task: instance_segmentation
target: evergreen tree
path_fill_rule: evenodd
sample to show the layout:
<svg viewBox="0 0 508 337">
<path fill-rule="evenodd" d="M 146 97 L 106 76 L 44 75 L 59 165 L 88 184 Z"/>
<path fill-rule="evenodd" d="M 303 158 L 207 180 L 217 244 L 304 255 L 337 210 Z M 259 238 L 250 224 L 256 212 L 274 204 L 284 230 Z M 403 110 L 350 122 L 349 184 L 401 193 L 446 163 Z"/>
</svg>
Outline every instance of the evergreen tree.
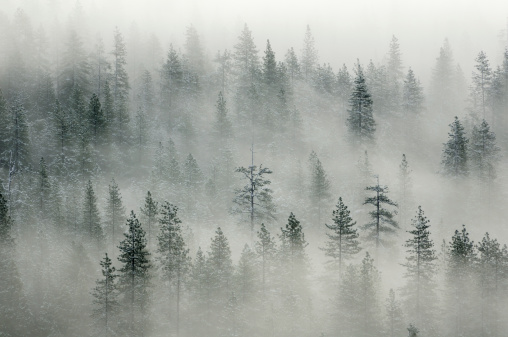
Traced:
<svg viewBox="0 0 508 337">
<path fill-rule="evenodd" d="M 473 118 L 480 119 L 480 113 L 483 119 L 487 118 L 486 114 L 491 106 L 489 99 L 489 92 L 491 87 L 492 75 L 492 71 L 487 56 L 482 50 L 476 58 L 475 70 L 472 77 L 471 96 L 471 113 Z"/>
<path fill-rule="evenodd" d="M 390 289 L 388 298 L 387 298 L 385 307 L 387 319 L 387 336 L 392 337 L 401 336 L 404 329 L 404 323 L 403 319 L 404 319 L 402 310 L 401 306 L 399 302 L 395 297 L 395 292 L 391 289 Z"/>
<path fill-rule="evenodd" d="M 123 326 L 129 336 L 141 336 L 144 332 L 146 319 L 145 315 L 148 308 L 150 280 L 151 279 L 150 270 L 152 266 L 148 259 L 150 254 L 147 250 L 144 230 L 132 210 L 127 221 L 128 231 L 124 234 L 124 238 L 118 247 L 120 251 L 118 259 L 121 264 L 119 279 L 119 287 L 125 307 L 129 308 L 130 317 L 126 317 Z"/>
<path fill-rule="evenodd" d="M 281 233 L 279 236 L 281 243 L 279 254 L 281 255 L 280 258 L 284 263 L 283 268 L 285 268 L 289 276 L 288 280 L 293 284 L 297 284 L 302 281 L 302 276 L 301 272 L 304 267 L 306 260 L 306 256 L 305 249 L 308 244 L 305 239 L 302 225 L 291 212 L 286 225 L 285 228 L 281 228 Z"/>
<path fill-rule="evenodd" d="M 321 224 L 321 210 L 324 206 L 323 204 L 329 200 L 331 196 L 330 191 L 330 183 L 319 159 L 317 159 L 316 163 L 313 168 L 311 185 L 310 188 L 310 192 L 311 202 L 317 210 L 318 220 L 318 224 Z"/>
<path fill-rule="evenodd" d="M 339 70 L 337 76 L 337 82 L 336 87 L 337 93 L 343 112 L 346 112 L 349 98 L 351 96 L 351 92 L 353 83 L 351 76 L 345 64 Z"/>
<path fill-rule="evenodd" d="M 5 167 L 8 162 L 8 153 L 9 145 L 8 141 L 10 133 L 9 131 L 10 119 L 9 113 L 8 104 L 5 98 L 4 98 L 2 90 L 0 88 L 0 164 Z"/>
<path fill-rule="evenodd" d="M 408 316 L 420 326 L 427 330 L 432 327 L 435 309 L 436 297 L 434 292 L 435 286 L 436 262 L 437 258 L 435 253 L 433 240 L 430 239 L 429 222 L 420 206 L 418 206 L 418 212 L 412 222 L 413 229 L 407 232 L 412 235 L 411 239 L 407 240 L 404 246 L 408 248 L 406 257 L 406 261 L 403 265 L 406 269 L 405 278 L 408 280 L 405 288 L 405 297 Z"/>
<path fill-rule="evenodd" d="M 251 249 L 249 245 L 245 244 L 238 263 L 235 274 L 236 287 L 240 296 L 240 301 L 244 304 L 250 303 L 255 297 L 259 289 L 258 268 L 256 252 Z"/>
<path fill-rule="evenodd" d="M 380 237 L 381 233 L 392 234 L 399 228 L 398 224 L 394 218 L 395 212 L 383 207 L 384 205 L 395 206 L 395 207 L 399 206 L 385 195 L 388 193 L 388 186 L 379 186 L 379 177 L 377 177 L 377 185 L 366 187 L 367 191 L 375 192 L 375 196 L 367 197 L 364 202 L 364 205 L 370 204 L 376 209 L 369 212 L 372 222 L 365 224 L 365 229 L 369 230 L 368 239 L 375 241 L 376 247 L 377 254 L 380 243 L 385 247 L 388 241 Z"/>
<path fill-rule="evenodd" d="M 218 99 L 216 105 L 217 110 L 216 111 L 216 118 L 214 128 L 215 135 L 218 140 L 220 145 L 221 144 L 227 143 L 232 139 L 233 135 L 232 124 L 228 116 L 229 111 L 226 105 L 226 101 L 223 96 L 222 92 L 219 92 Z"/>
<path fill-rule="evenodd" d="M 42 156 L 39 165 L 39 182 L 38 186 L 39 186 L 38 190 L 39 198 L 39 208 L 43 217 L 47 216 L 46 215 L 47 206 L 51 204 L 51 186 L 47 170 L 47 166 L 45 161 Z"/>
<path fill-rule="evenodd" d="M 234 205 L 232 211 L 235 214 L 249 214 L 251 232 L 254 232 L 254 223 L 267 220 L 270 221 L 275 219 L 276 208 L 272 200 L 272 190 L 267 186 L 271 184 L 271 181 L 265 178 L 265 175 L 271 174 L 273 172 L 268 168 L 263 168 L 261 164 L 258 170 L 253 164 L 247 168 L 242 167 L 236 168 L 235 172 L 241 173 L 248 180 L 248 184 L 241 189 L 236 189 L 235 192 L 236 196 L 233 200 Z"/>
<path fill-rule="evenodd" d="M 221 87 L 221 91 L 226 97 L 229 92 L 229 88 L 231 80 L 232 62 L 231 63 L 232 56 L 230 52 L 226 49 L 222 54 L 218 51 L 214 61 L 219 64 L 217 71 L 219 78 L 219 82 Z"/>
<path fill-rule="evenodd" d="M 125 209 L 123 205 L 121 194 L 118 186 L 114 179 L 112 179 L 111 183 L 108 187 L 109 194 L 108 196 L 106 210 L 106 222 L 109 233 L 110 230 L 111 240 L 113 243 L 117 243 L 117 236 L 116 232 L 122 232 L 120 228 L 121 221 L 123 221 L 125 214 Z"/>
<path fill-rule="evenodd" d="M 90 66 L 88 62 L 88 58 L 83 46 L 83 42 L 75 30 L 71 30 L 69 33 L 62 59 L 61 67 L 62 71 L 59 75 L 57 79 L 58 97 L 60 101 L 67 105 L 69 105 L 73 91 L 79 89 L 87 97 L 90 89 Z"/>
<path fill-rule="evenodd" d="M 445 39 L 444 43 L 440 50 L 439 56 L 436 60 L 436 64 L 432 71 L 432 77 L 430 87 L 430 102 L 434 111 L 443 119 L 447 118 L 450 114 L 457 113 L 459 109 L 455 106 L 456 98 L 454 87 L 455 70 L 453 66 L 453 56 L 451 48 L 447 39 Z"/>
<path fill-rule="evenodd" d="M 469 235 L 464 225 L 461 231 L 456 230 L 449 245 L 448 259 L 448 263 L 446 271 L 446 292 L 447 296 L 445 304 L 446 306 L 446 333 L 459 335 L 470 336 L 474 333 L 477 319 L 473 301 L 473 294 L 470 292 L 473 286 L 472 271 L 476 257 L 476 253 L 474 249 L 474 242 L 470 240 Z M 452 325 L 447 324 L 453 321 Z"/>
<path fill-rule="evenodd" d="M 15 173 L 24 169 L 30 164 L 30 140 L 29 129 L 25 110 L 19 98 L 15 98 L 10 108 L 11 117 L 8 126 L 9 130 L 8 145 L 10 167 L 9 170 L 11 170 Z"/>
<path fill-rule="evenodd" d="M 166 201 L 161 207 L 160 213 L 162 217 L 159 219 L 160 227 L 160 233 L 158 236 L 158 246 L 157 250 L 159 263 L 165 280 L 168 281 L 170 288 L 170 294 L 176 294 L 176 334 L 179 335 L 180 319 L 180 311 L 181 293 L 190 269 L 191 260 L 188 255 L 189 251 L 186 247 L 182 234 L 180 223 L 181 222 L 177 215 L 178 208 Z"/>
<path fill-rule="evenodd" d="M 348 111 L 349 115 L 347 122 L 348 130 L 353 141 L 363 143 L 373 141 L 376 123 L 375 122 L 372 115 L 372 106 L 373 102 L 365 81 L 362 66 L 358 63 L 356 69 L 356 76 L 354 82 L 353 89 L 349 101 L 349 107 Z"/>
<path fill-rule="evenodd" d="M 328 239 L 325 248 L 321 248 L 325 253 L 325 255 L 334 259 L 331 261 L 338 270 L 339 274 L 342 274 L 342 266 L 343 262 L 354 257 L 361 249 L 358 239 L 359 235 L 356 228 L 354 228 L 356 224 L 350 216 L 350 212 L 347 207 L 343 202 L 340 196 L 335 210 L 333 210 L 332 215 L 333 225 L 324 224 L 326 227 L 332 231 L 332 234 L 326 232 Z"/>
<path fill-rule="evenodd" d="M 449 133 L 449 138 L 448 142 L 444 144 L 443 154 L 443 158 L 441 162 L 442 166 L 442 174 L 453 177 L 460 177 L 468 175 L 468 140 L 465 135 L 464 128 L 456 116 L 453 123 L 449 125 L 451 129 Z"/>
<path fill-rule="evenodd" d="M 63 166 L 65 162 L 67 151 L 71 137 L 71 122 L 69 114 L 68 115 L 67 110 L 62 107 L 59 100 L 56 100 L 55 107 L 51 118 L 53 125 L 56 144 L 59 150 L 59 159 L 60 167 L 63 171 Z"/>
<path fill-rule="evenodd" d="M 98 331 L 98 335 L 104 336 L 115 335 L 116 325 L 115 327 L 116 315 L 119 313 L 120 307 L 118 299 L 118 287 L 116 281 L 118 276 L 111 260 L 106 253 L 104 259 L 100 263 L 102 270 L 102 274 L 103 278 L 96 281 L 96 286 L 92 292 L 94 308 L 92 315 L 96 325 L 95 327 Z"/>
<path fill-rule="evenodd" d="M 302 73 L 304 77 L 305 81 L 309 82 L 312 80 L 315 68 L 318 61 L 318 55 L 317 51 L 315 47 L 315 43 L 314 38 L 311 32 L 309 24 L 307 25 L 303 43 L 301 61 L 300 61 Z"/>
<path fill-rule="evenodd" d="M 191 209 L 191 204 L 195 199 L 202 191 L 203 181 L 203 175 L 197 163 L 197 162 L 191 154 L 189 154 L 184 164 L 183 177 L 185 189 L 187 196 L 187 209 Z"/>
<path fill-rule="evenodd" d="M 148 238 L 148 247 L 151 247 L 151 240 L 152 224 L 155 224 L 157 215 L 160 213 L 158 202 L 153 200 L 153 199 L 151 194 L 149 190 L 145 198 L 145 202 L 144 207 L 140 209 L 141 212 L 144 217 L 145 221 L 148 225 L 148 232 L 147 230 Z"/>
<path fill-rule="evenodd" d="M 88 114 L 89 127 L 91 131 L 91 137 L 95 145 L 97 145 L 99 139 L 103 134 L 106 122 L 105 118 L 98 96 L 94 93 L 90 100 Z"/>
<path fill-rule="evenodd" d="M 233 265 L 232 263 L 230 246 L 228 241 L 220 227 L 218 227 L 211 241 L 210 251 L 208 253 L 208 258 L 206 259 L 209 272 L 209 279 L 210 285 L 218 298 L 219 305 L 220 304 L 224 303 L 225 299 L 226 291 L 231 284 L 233 273 Z"/>
<path fill-rule="evenodd" d="M 257 232 L 258 241 L 256 241 L 255 246 L 256 252 L 261 259 L 262 279 L 262 286 L 263 292 L 265 295 L 267 280 L 267 274 L 269 275 L 273 264 L 273 260 L 275 256 L 276 252 L 276 244 L 273 238 L 270 233 L 266 228 L 264 224 L 261 224 L 260 231 Z"/>
<path fill-rule="evenodd" d="M 85 195 L 83 205 L 83 229 L 90 239 L 94 241 L 99 244 L 102 244 L 103 237 L 103 233 L 100 221 L 100 217 L 97 205 L 97 198 L 93 189 L 91 181 L 89 180 L 85 188 Z"/>
<path fill-rule="evenodd" d="M 424 102 L 423 89 L 419 80 L 415 76 L 413 71 L 410 67 L 409 69 L 403 83 L 402 100 L 402 108 L 405 118 L 409 118 L 414 119 L 414 116 L 422 112 L 424 108 L 423 103 Z"/>
<path fill-rule="evenodd" d="M 113 82 L 113 88 L 114 110 L 115 118 L 113 126 L 114 133 L 120 142 L 125 142 L 127 138 L 126 134 L 129 121 L 128 103 L 129 99 L 129 90 L 130 88 L 128 75 L 125 68 L 126 64 L 126 48 L 123 37 L 117 27 L 114 33 L 114 47 L 112 53 L 114 58 L 112 74 Z"/>
<path fill-rule="evenodd" d="M 396 112 L 400 107 L 400 98 L 402 82 L 404 76 L 400 49 L 398 39 L 393 35 L 390 43 L 388 55 L 388 60 L 386 69 L 387 75 L 388 85 L 388 89 L 390 93 L 390 107 L 392 112 Z"/>
<path fill-rule="evenodd" d="M 405 225 L 408 219 L 409 210 L 412 204 L 412 181 L 411 176 L 412 170 L 409 165 L 405 154 L 403 154 L 401 163 L 399 166 L 399 187 L 399 219 L 401 224 Z"/>
<path fill-rule="evenodd" d="M 275 54 L 272 49 L 268 39 L 265 52 L 265 56 L 263 58 L 263 64 L 262 68 L 263 80 L 267 86 L 272 88 L 277 85 L 278 76 L 277 75 L 277 63 L 275 58 Z"/>
<path fill-rule="evenodd" d="M 470 163 L 471 171 L 482 180 L 491 181 L 496 178 L 496 172 L 495 167 L 499 159 L 499 154 L 500 150 L 496 143 L 496 136 L 494 132 L 490 131 L 490 125 L 483 119 L 480 125 L 473 126 L 469 148 L 468 158 Z"/>
<path fill-rule="evenodd" d="M 204 75 L 205 64 L 205 59 L 201 42 L 197 31 L 193 25 L 190 25 L 186 30 L 185 51 L 185 55 L 188 61 L 190 71 L 199 75 Z"/>
<path fill-rule="evenodd" d="M 233 55 L 235 68 L 241 83 L 252 83 L 256 77 L 259 66 L 258 52 L 253 40 L 252 34 L 246 23 L 238 39 L 238 43 L 234 47 L 235 51 Z"/>
<path fill-rule="evenodd" d="M 291 47 L 287 52 L 285 56 L 285 62 L 288 73 L 290 80 L 291 87 L 294 88 L 295 81 L 300 78 L 301 74 L 301 70 L 299 62 L 293 47 Z"/>
</svg>

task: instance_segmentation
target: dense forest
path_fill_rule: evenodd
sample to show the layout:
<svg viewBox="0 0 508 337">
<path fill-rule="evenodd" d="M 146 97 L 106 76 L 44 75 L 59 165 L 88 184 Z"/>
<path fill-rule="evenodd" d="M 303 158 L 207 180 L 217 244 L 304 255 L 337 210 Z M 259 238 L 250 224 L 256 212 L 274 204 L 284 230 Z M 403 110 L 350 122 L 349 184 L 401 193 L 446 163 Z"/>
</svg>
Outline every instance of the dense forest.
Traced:
<svg viewBox="0 0 508 337">
<path fill-rule="evenodd" d="M 404 45 L 394 36 L 387 40 L 382 59 L 361 59 L 336 69 L 321 60 L 311 26 L 301 26 L 301 44 L 277 55 L 269 40 L 258 46 L 247 22 L 238 33 L 235 45 L 209 54 L 200 33 L 192 24 L 186 25 L 183 45 L 161 42 L 155 33 L 115 28 L 101 35 L 84 23 L 83 9 L 78 5 L 55 33 L 48 34 L 46 25 L 36 26 L 23 9 L 0 15 L 0 336 L 310 336 L 429 336 L 504 336 L 508 329 L 508 234 L 506 212 L 508 129 L 508 40 L 499 55 L 488 55 L 480 49 L 471 58 L 472 67 L 464 70 L 455 59 L 452 44 L 443 36 L 442 46 L 428 63 L 428 74 L 417 74 L 404 58 Z"/>
</svg>

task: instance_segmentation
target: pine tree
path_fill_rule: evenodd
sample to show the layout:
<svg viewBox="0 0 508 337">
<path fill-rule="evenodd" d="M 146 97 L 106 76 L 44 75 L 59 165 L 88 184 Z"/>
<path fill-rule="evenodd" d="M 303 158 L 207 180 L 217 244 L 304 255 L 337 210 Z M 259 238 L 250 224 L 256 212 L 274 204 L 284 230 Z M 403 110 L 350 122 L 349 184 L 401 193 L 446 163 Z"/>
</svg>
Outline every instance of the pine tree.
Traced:
<svg viewBox="0 0 508 337">
<path fill-rule="evenodd" d="M 398 205 L 386 196 L 388 192 L 388 186 L 379 186 L 379 177 L 377 177 L 377 184 L 374 186 L 365 187 L 367 191 L 371 191 L 377 193 L 372 197 L 367 197 L 364 202 L 364 205 L 370 204 L 375 207 L 375 210 L 369 212 L 372 222 L 365 225 L 365 229 L 370 230 L 368 237 L 371 241 L 375 241 L 377 255 L 380 244 L 384 246 L 388 243 L 388 241 L 380 237 L 381 233 L 394 234 L 399 227 L 397 222 L 394 218 L 395 211 L 391 211 L 383 207 L 385 205 L 397 207 Z"/>
<path fill-rule="evenodd" d="M 39 208 L 43 217 L 47 216 L 46 215 L 47 206 L 51 204 L 51 186 L 47 170 L 47 166 L 45 161 L 42 156 L 39 163 L 39 181 L 38 185 L 39 203 Z"/>
<path fill-rule="evenodd" d="M 399 190 L 399 217 L 401 225 L 405 225 L 408 219 L 409 208 L 411 207 L 412 201 L 412 181 L 411 176 L 412 170 L 409 165 L 405 154 L 403 154 L 401 163 L 399 166 L 399 180 L 398 184 Z"/>
<path fill-rule="evenodd" d="M 148 232 L 147 230 L 148 238 L 148 247 L 151 247 L 151 239 L 152 225 L 154 225 L 156 221 L 156 218 L 159 213 L 159 207 L 158 202 L 153 200 L 153 199 L 151 194 L 149 190 L 145 198 L 145 202 L 144 207 L 140 209 L 141 212 L 144 217 L 145 221 L 148 225 Z"/>
<path fill-rule="evenodd" d="M 264 224 L 261 224 L 260 232 L 259 230 L 257 233 L 258 240 L 255 244 L 256 253 L 258 254 L 261 260 L 262 276 L 262 284 L 263 294 L 265 294 L 267 281 L 267 274 L 270 275 L 271 267 L 273 267 L 273 260 L 275 256 L 276 252 L 276 244 L 273 238 L 270 233 L 266 228 Z"/>
<path fill-rule="evenodd" d="M 62 60 L 62 70 L 57 79 L 58 99 L 66 105 L 69 105 L 72 92 L 78 89 L 87 97 L 90 89 L 90 66 L 88 62 L 87 54 L 84 49 L 82 40 L 74 29 L 69 32 L 68 38 Z"/>
<path fill-rule="evenodd" d="M 291 87 L 294 88 L 295 82 L 295 81 L 299 79 L 301 75 L 301 71 L 299 62 L 293 47 L 291 47 L 287 52 L 285 56 L 285 62 L 290 80 Z"/>
<path fill-rule="evenodd" d="M 303 43 L 302 54 L 300 63 L 301 65 L 302 73 L 304 77 L 305 81 L 310 82 L 313 78 L 315 67 L 318 62 L 318 54 L 315 45 L 314 37 L 312 35 L 309 24 L 307 25 Z"/>
<path fill-rule="evenodd" d="M 430 87 L 430 99 L 432 107 L 439 115 L 440 118 L 447 118 L 450 114 L 459 112 L 455 104 L 456 96 L 454 90 L 454 82 L 455 70 L 453 67 L 454 62 L 451 48 L 447 39 L 446 38 L 440 50 L 439 56 L 436 60 L 436 64 L 433 69 Z"/>
<path fill-rule="evenodd" d="M 114 179 L 112 179 L 111 183 L 108 187 L 109 194 L 107 199 L 106 214 L 107 219 L 106 222 L 109 233 L 110 230 L 111 240 L 115 244 L 117 241 L 117 236 L 116 232 L 121 232 L 120 225 L 123 220 L 125 216 L 125 209 L 123 205 L 121 194 L 118 186 Z"/>
<path fill-rule="evenodd" d="M 450 326 L 447 324 L 448 333 L 452 334 L 469 336 L 466 331 L 473 333 L 477 316 L 475 312 L 472 293 L 468 291 L 473 285 L 472 270 L 476 256 L 474 248 L 474 242 L 470 240 L 469 235 L 464 225 L 461 231 L 456 230 L 449 245 L 448 262 L 446 273 L 446 292 L 447 296 L 446 301 L 446 323 L 453 322 Z"/>
<path fill-rule="evenodd" d="M 124 235 L 125 237 L 118 247 L 120 251 L 118 259 L 121 264 L 119 279 L 119 287 L 122 298 L 130 314 L 125 320 L 124 326 L 128 335 L 137 336 L 144 334 L 145 322 L 145 315 L 148 308 L 150 280 L 150 270 L 152 266 L 148 259 L 150 254 L 147 250 L 144 230 L 132 210 L 127 221 L 128 230 Z"/>
<path fill-rule="evenodd" d="M 97 198 L 93 189 L 91 181 L 89 180 L 86 186 L 85 191 L 85 195 L 83 205 L 83 229 L 90 239 L 94 241 L 98 244 L 102 244 L 103 238 L 103 232 L 102 230 L 99 212 L 97 206 Z"/>
<path fill-rule="evenodd" d="M 323 204 L 329 200 L 331 196 L 330 191 L 330 183 L 319 159 L 317 159 L 316 163 L 313 168 L 311 185 L 310 186 L 310 192 L 311 202 L 317 209 L 318 220 L 318 224 L 321 224 L 321 210 L 324 206 Z"/>
<path fill-rule="evenodd" d="M 482 180 L 491 181 L 496 178 L 496 172 L 495 167 L 499 159 L 499 154 L 500 150 L 496 143 L 496 136 L 494 132 L 490 131 L 490 125 L 483 119 L 480 125 L 473 126 L 470 142 L 468 155 L 471 171 Z"/>
<path fill-rule="evenodd" d="M 98 145 L 98 140 L 102 137 L 104 130 L 106 122 L 105 118 L 98 96 L 94 93 L 90 100 L 88 113 L 88 117 L 89 127 L 91 131 L 91 137 L 93 140 L 94 145 Z"/>
<path fill-rule="evenodd" d="M 485 119 L 487 118 L 486 113 L 490 111 L 489 92 L 491 87 L 492 75 L 492 71 L 487 56 L 482 50 L 476 58 L 475 70 L 472 77 L 471 95 L 471 104 L 470 108 L 472 117 L 476 119 L 480 118 L 479 114 L 481 114 L 481 118 Z"/>
<path fill-rule="evenodd" d="M 15 173 L 24 169 L 30 164 L 30 142 L 28 124 L 25 110 L 19 98 L 15 98 L 10 108 L 10 112 L 11 116 L 9 126 L 9 131 L 8 146 L 10 167 L 9 170 L 11 170 Z"/>
<path fill-rule="evenodd" d="M 66 109 L 62 107 L 59 100 L 56 100 L 55 105 L 51 119 L 53 124 L 55 138 L 56 144 L 59 149 L 59 157 L 60 169 L 63 170 L 66 157 L 66 153 L 68 152 L 68 148 L 71 137 L 71 122 L 70 117 Z"/>
<path fill-rule="evenodd" d="M 219 82 L 221 87 L 221 91 L 226 97 L 229 92 L 229 89 L 231 78 L 230 78 L 232 70 L 232 61 L 231 63 L 232 56 L 230 52 L 226 49 L 222 54 L 218 51 L 214 61 L 219 64 L 217 71 L 219 78 Z"/>
<path fill-rule="evenodd" d="M 278 83 L 277 68 L 277 63 L 275 58 L 275 54 L 272 49 L 268 39 L 265 52 L 265 56 L 263 58 L 263 64 L 262 68 L 263 80 L 266 86 L 273 89 Z"/>
<path fill-rule="evenodd" d="M 220 144 L 226 144 L 232 139 L 233 135 L 232 123 L 231 122 L 228 115 L 229 112 L 222 92 L 219 92 L 218 99 L 216 105 L 216 118 L 214 128 L 215 135 Z"/>
<path fill-rule="evenodd" d="M 116 280 L 118 276 L 111 260 L 106 253 L 104 259 L 100 263 L 102 270 L 102 274 L 103 278 L 96 280 L 96 285 L 92 292 L 94 308 L 92 313 L 92 317 L 94 320 L 96 325 L 95 327 L 101 336 L 115 335 L 116 325 L 115 327 L 116 315 L 119 313 L 120 307 L 118 299 L 118 288 Z"/>
<path fill-rule="evenodd" d="M 351 95 L 351 93 L 353 82 L 348 70 L 345 64 L 343 64 L 342 68 L 338 70 L 336 88 L 339 99 L 343 112 L 346 112 L 347 108 L 348 100 Z"/>
<path fill-rule="evenodd" d="M 442 172 L 444 175 L 454 177 L 454 178 L 466 176 L 469 172 L 468 167 L 468 140 L 465 135 L 464 128 L 458 118 L 456 116 L 453 123 L 449 125 L 451 129 L 449 133 L 449 138 L 448 142 L 444 144 L 443 154 L 443 158 L 441 162 L 442 166 Z"/>
<path fill-rule="evenodd" d="M 245 305 L 246 305 L 256 298 L 257 293 L 259 289 L 258 264 L 256 260 L 257 256 L 255 252 L 246 244 L 245 244 L 236 269 L 235 276 L 236 289 L 238 289 L 238 293 L 240 296 L 240 301 Z"/>
<path fill-rule="evenodd" d="M 407 232 L 412 235 L 411 239 L 407 240 L 404 246 L 408 248 L 406 257 L 406 261 L 403 265 L 406 269 L 405 278 L 408 280 L 405 288 L 405 298 L 408 315 L 417 325 L 427 330 L 432 327 L 433 319 L 433 315 L 435 311 L 436 296 L 434 292 L 435 286 L 436 262 L 437 258 L 434 248 L 434 243 L 430 237 L 429 226 L 429 221 L 425 216 L 423 211 L 419 205 L 416 216 L 412 221 L 413 229 Z"/>
<path fill-rule="evenodd" d="M 195 202 L 196 197 L 202 192 L 203 180 L 203 175 L 197 163 L 197 162 L 191 154 L 189 154 L 184 164 L 183 176 L 183 180 L 185 188 L 186 194 L 187 209 L 190 210 L 192 207 L 192 202 Z"/>
<path fill-rule="evenodd" d="M 114 133 L 118 140 L 124 143 L 127 139 L 126 135 L 129 122 L 129 114 L 128 110 L 129 92 L 130 87 L 128 75 L 125 68 L 126 64 L 126 48 L 123 37 L 117 27 L 114 33 L 114 50 L 111 52 L 114 58 L 112 74 L 113 82 L 113 88 L 114 110 L 115 118 L 113 126 Z"/>
<path fill-rule="evenodd" d="M 188 255 L 189 251 L 187 248 L 183 238 L 180 224 L 181 222 L 177 215 L 178 209 L 177 207 L 167 202 L 165 202 L 161 207 L 160 213 L 162 217 L 159 219 L 160 227 L 160 233 L 158 236 L 158 246 L 157 250 L 159 263 L 165 280 L 169 282 L 170 292 L 176 294 L 176 334 L 179 335 L 180 321 L 180 311 L 181 293 L 190 269 L 191 260 Z"/>
<path fill-rule="evenodd" d="M 193 25 L 190 25 L 186 30 L 185 53 L 186 58 L 187 58 L 190 70 L 200 76 L 204 75 L 205 65 L 205 57 L 203 52 L 203 48 L 197 31 Z"/>
<path fill-rule="evenodd" d="M 230 246 L 228 241 L 220 227 L 218 227 L 211 241 L 210 251 L 208 253 L 207 264 L 210 272 L 209 277 L 210 284 L 215 293 L 219 298 L 219 303 L 223 303 L 225 299 L 225 292 L 231 284 L 233 273 L 233 265 L 232 263 Z"/>
<path fill-rule="evenodd" d="M 349 115 L 347 122 L 348 130 L 353 141 L 363 143 L 368 142 L 372 142 L 374 138 L 375 126 L 376 124 L 372 115 L 372 108 L 373 102 L 371 96 L 368 90 L 361 65 L 358 62 L 356 69 L 356 76 L 354 82 L 353 89 L 349 101 L 349 107 L 348 111 Z"/>
<path fill-rule="evenodd" d="M 4 98 L 2 90 L 0 88 L 0 163 L 2 166 L 7 166 L 8 158 L 7 160 L 8 155 L 8 151 L 9 147 L 8 142 L 10 132 L 9 131 L 10 120 L 9 113 L 8 104 L 5 98 Z"/>
<path fill-rule="evenodd" d="M 415 76 L 413 71 L 410 67 L 404 80 L 402 95 L 402 108 L 404 115 L 405 119 L 414 119 L 414 116 L 422 112 L 424 108 L 423 103 L 424 102 L 423 89 L 419 80 Z"/>
<path fill-rule="evenodd" d="M 248 180 L 248 184 L 241 189 L 236 189 L 235 192 L 236 196 L 233 200 L 234 205 L 232 211 L 235 214 L 249 214 L 251 232 L 254 232 L 254 222 L 270 221 L 275 219 L 276 208 L 272 200 L 272 190 L 267 186 L 271 184 L 271 181 L 265 178 L 265 175 L 271 174 L 273 172 L 268 168 L 263 168 L 261 164 L 258 170 L 253 164 L 247 168 L 242 167 L 236 168 L 235 172 L 241 173 Z"/>
<path fill-rule="evenodd" d="M 393 35 L 390 43 L 388 55 L 388 61 L 386 71 L 387 72 L 388 88 L 390 95 L 390 107 L 392 112 L 396 112 L 400 107 L 400 98 L 402 82 L 403 78 L 403 69 L 400 48 L 398 41 L 398 39 Z"/>
<path fill-rule="evenodd" d="M 281 228 L 281 233 L 279 237 L 281 244 L 279 252 L 280 258 L 284 263 L 284 267 L 289 275 L 288 280 L 293 283 L 298 283 L 302 281 L 301 269 L 305 267 L 306 257 L 305 249 L 308 244 L 305 239 L 302 225 L 291 212 L 286 225 L 285 228 Z"/>
<path fill-rule="evenodd" d="M 402 309 L 400 303 L 396 298 L 393 289 L 390 289 L 388 298 L 387 298 L 385 307 L 387 319 L 387 336 L 392 337 L 401 336 L 404 329 L 404 325 L 403 318 L 404 320 Z"/>
<path fill-rule="evenodd" d="M 258 52 L 253 40 L 252 34 L 246 23 L 238 39 L 238 43 L 234 47 L 235 51 L 233 55 L 234 62 L 237 73 L 241 83 L 252 83 L 256 77 L 259 66 Z"/>
<path fill-rule="evenodd" d="M 333 225 L 324 224 L 326 227 L 332 231 L 332 234 L 326 232 L 328 239 L 325 248 L 321 248 L 325 253 L 326 256 L 331 257 L 335 268 L 338 268 L 339 275 L 341 275 L 343 262 L 352 258 L 361 250 L 360 244 L 358 240 L 359 235 L 356 228 L 354 228 L 356 224 L 350 216 L 350 212 L 347 207 L 343 202 L 341 197 L 339 197 L 335 210 L 333 210 L 332 215 Z"/>
</svg>

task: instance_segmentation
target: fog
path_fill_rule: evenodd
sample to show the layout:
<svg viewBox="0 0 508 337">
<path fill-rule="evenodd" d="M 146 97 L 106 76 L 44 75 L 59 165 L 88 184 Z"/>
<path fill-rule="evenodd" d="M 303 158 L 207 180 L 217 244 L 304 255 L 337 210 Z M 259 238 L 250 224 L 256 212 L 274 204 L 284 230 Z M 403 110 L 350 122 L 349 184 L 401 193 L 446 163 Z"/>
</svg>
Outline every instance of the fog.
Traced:
<svg viewBox="0 0 508 337">
<path fill-rule="evenodd" d="M 508 310 L 508 228 L 505 214 L 508 183 L 508 5 L 503 1 L 255 1 L 124 1 L 2 0 L 0 12 L 0 336 L 408 336 L 505 336 L 508 326 L 503 314 Z"/>
</svg>

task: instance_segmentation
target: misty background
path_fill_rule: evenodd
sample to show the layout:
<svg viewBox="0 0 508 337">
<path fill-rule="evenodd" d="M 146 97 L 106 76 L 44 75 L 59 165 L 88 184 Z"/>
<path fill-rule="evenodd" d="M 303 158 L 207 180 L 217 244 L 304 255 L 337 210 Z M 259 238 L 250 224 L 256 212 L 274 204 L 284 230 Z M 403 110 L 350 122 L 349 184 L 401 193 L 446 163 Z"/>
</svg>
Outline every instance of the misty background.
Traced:
<svg viewBox="0 0 508 337">
<path fill-rule="evenodd" d="M 82 336 L 86 335 L 179 336 L 406 336 L 480 336 L 503 336 L 507 328 L 501 313 L 508 308 L 508 231 L 504 212 L 507 194 L 508 104 L 508 5 L 503 2 L 373 1 L 256 2 L 238 1 L 137 2 L 111 1 L 3 1 L 0 8 L 1 184 L 2 294 L 0 331 L 8 336 Z M 354 132 L 355 93 L 360 94 L 362 77 L 370 96 L 375 130 Z M 425 252 L 421 266 L 409 241 L 418 227 Z M 336 252 L 342 242 L 330 236 L 340 221 L 345 227 L 344 257 Z M 375 213 L 379 195 L 387 194 L 386 213 Z M 348 208 L 352 220 L 337 220 L 333 211 Z M 372 230 L 379 219 L 386 230 L 379 241 Z M 422 227 L 427 224 L 418 206 L 430 221 L 430 235 Z M 256 192 L 249 181 L 257 171 Z M 243 63 L 242 53 L 253 58 Z M 255 207 L 249 202 L 256 193 Z"/>
</svg>

